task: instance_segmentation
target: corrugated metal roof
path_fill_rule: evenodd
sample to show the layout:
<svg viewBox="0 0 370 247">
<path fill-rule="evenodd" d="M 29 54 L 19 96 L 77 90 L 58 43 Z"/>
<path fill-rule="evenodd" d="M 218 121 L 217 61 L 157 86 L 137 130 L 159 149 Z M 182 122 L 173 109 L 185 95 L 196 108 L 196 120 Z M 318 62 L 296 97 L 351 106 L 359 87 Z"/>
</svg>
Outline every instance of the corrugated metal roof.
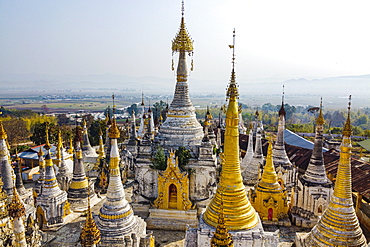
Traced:
<svg viewBox="0 0 370 247">
<path fill-rule="evenodd" d="M 314 143 L 310 141 L 309 141 L 295 133 L 287 129 L 285 129 L 284 134 L 284 142 L 290 145 L 293 145 L 299 147 L 310 149 L 312 150 L 313 149 Z M 328 150 L 327 148 L 323 148 L 323 152 L 329 151 Z"/>
<path fill-rule="evenodd" d="M 370 139 L 369 139 L 362 141 L 358 142 L 358 143 L 360 146 L 368 151 L 370 151 Z"/>
<path fill-rule="evenodd" d="M 43 145 L 36 146 L 24 151 L 20 153 L 19 154 L 19 158 L 26 159 L 32 159 L 37 160 L 39 159 L 38 154 L 38 153 L 41 147 L 44 153 L 44 158 L 46 154 L 46 150 L 44 147 L 45 144 L 41 144 Z M 55 156 L 56 150 L 56 146 L 52 144 L 50 150 L 52 157 Z"/>
</svg>

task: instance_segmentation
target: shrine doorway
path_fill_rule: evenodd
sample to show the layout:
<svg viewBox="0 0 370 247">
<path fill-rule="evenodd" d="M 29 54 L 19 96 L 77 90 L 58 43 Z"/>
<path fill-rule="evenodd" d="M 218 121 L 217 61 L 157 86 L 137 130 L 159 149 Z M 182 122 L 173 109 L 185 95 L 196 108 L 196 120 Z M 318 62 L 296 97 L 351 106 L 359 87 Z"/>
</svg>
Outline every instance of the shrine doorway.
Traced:
<svg viewBox="0 0 370 247">
<path fill-rule="evenodd" d="M 320 214 L 320 216 L 323 212 L 323 210 L 322 205 L 319 205 L 318 210 L 318 214 Z"/>
<path fill-rule="evenodd" d="M 272 221 L 273 217 L 273 210 L 274 209 L 270 208 L 268 210 L 268 220 L 271 221 Z"/>
<path fill-rule="evenodd" d="M 177 189 L 176 185 L 172 184 L 169 187 L 169 208 L 172 209 L 177 209 Z"/>
</svg>

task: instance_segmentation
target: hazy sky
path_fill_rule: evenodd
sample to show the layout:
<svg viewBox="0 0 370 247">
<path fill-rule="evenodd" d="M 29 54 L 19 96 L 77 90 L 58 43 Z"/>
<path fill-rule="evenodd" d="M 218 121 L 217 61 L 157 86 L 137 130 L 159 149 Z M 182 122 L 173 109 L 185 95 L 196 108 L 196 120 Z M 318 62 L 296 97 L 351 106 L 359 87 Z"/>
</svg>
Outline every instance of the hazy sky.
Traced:
<svg viewBox="0 0 370 247">
<path fill-rule="evenodd" d="M 309 0 L 185 0 L 185 18 L 188 30 L 194 41 L 194 70 L 191 77 L 200 80 L 218 80 L 230 77 L 231 50 L 227 46 L 232 43 L 232 29 L 236 29 L 237 78 L 254 82 L 291 79 L 296 78 L 317 78 L 334 76 L 370 74 L 370 1 L 366 0 Z M 31 73 L 55 75 L 76 74 L 81 75 L 111 73 L 138 77 L 143 76 L 151 76 L 170 78 L 174 75 L 171 69 L 171 41 L 178 31 L 181 15 L 181 0 L 134 0 L 100 1 L 88 0 L 82 1 L 60 0 L 56 1 L 44 0 L 29 1 L 9 0 L 0 0 L 0 73 L 14 73 L 18 74 Z"/>
</svg>

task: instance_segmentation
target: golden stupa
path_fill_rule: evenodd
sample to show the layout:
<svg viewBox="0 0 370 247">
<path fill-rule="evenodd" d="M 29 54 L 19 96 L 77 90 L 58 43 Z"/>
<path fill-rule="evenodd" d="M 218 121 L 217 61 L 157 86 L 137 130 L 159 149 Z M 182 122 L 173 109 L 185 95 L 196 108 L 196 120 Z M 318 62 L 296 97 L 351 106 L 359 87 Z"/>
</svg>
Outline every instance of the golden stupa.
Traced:
<svg viewBox="0 0 370 247">
<path fill-rule="evenodd" d="M 282 186 L 278 182 L 278 178 L 273 164 L 272 151 L 272 144 L 273 143 L 269 142 L 265 166 L 262 175 L 261 179 L 256 186 L 251 196 L 251 202 L 253 206 L 256 210 L 263 221 L 277 221 L 283 218 L 287 218 L 288 207 L 287 200 L 287 193 L 283 190 Z"/>
<path fill-rule="evenodd" d="M 223 212 L 226 219 L 225 225 L 228 230 L 244 230 L 254 228 L 258 223 L 258 217 L 255 210 L 248 199 L 242 179 L 240 168 L 239 149 L 239 136 L 238 125 L 239 121 L 238 92 L 238 87 L 235 80 L 235 73 L 234 69 L 235 61 L 235 56 L 233 50 L 232 66 L 233 64 L 231 79 L 227 91 L 227 97 L 229 101 L 226 113 L 226 123 L 224 143 L 224 152 L 220 154 L 222 167 L 220 182 L 218 184 L 216 194 L 208 206 L 203 216 L 204 221 L 206 224 L 216 228 L 218 224 L 218 218 L 222 210 L 221 207 L 221 201 L 223 202 Z M 234 49 L 235 41 L 235 30 L 233 31 L 234 44 L 229 47 Z M 223 198 L 222 201 L 221 199 L 221 193 Z"/>
<path fill-rule="evenodd" d="M 339 246 L 366 247 L 366 241 L 359 224 L 353 204 L 352 196 L 351 173 L 351 151 L 352 147 L 351 142 L 350 103 L 349 103 L 347 120 L 343 130 L 343 137 L 340 149 L 340 158 L 334 190 L 333 196 L 332 196 L 328 207 L 317 224 L 300 244 L 307 247 L 326 246 L 330 247 Z"/>
</svg>

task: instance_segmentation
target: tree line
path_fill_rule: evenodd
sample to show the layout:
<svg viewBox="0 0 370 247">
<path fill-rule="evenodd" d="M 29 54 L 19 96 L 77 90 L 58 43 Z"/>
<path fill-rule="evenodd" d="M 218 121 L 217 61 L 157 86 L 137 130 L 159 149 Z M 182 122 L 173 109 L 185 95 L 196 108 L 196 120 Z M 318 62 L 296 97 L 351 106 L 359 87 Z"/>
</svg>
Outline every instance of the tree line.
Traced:
<svg viewBox="0 0 370 247">
<path fill-rule="evenodd" d="M 58 132 L 61 131 L 63 140 L 67 143 L 74 134 L 77 128 L 81 128 L 81 123 L 77 123 L 77 119 L 71 121 L 65 114 L 60 114 L 55 116 L 39 114 L 30 110 L 16 110 L 0 107 L 0 117 L 8 136 L 8 143 L 10 144 L 12 153 L 19 152 L 28 148 L 33 145 L 39 145 L 45 143 L 45 130 L 48 125 L 50 142 L 55 144 L 57 141 Z M 313 133 L 316 119 L 318 115 L 318 107 L 310 106 L 293 106 L 285 103 L 284 107 L 286 112 L 286 127 L 294 132 L 298 132 Z M 239 105 L 242 111 L 242 118 L 247 128 L 254 121 L 256 110 L 259 114 L 258 119 L 263 121 L 265 130 L 274 132 L 277 131 L 278 121 L 278 111 L 282 105 L 274 105 L 267 103 L 258 108 L 253 107 L 243 104 Z M 370 108 L 351 110 L 351 120 L 353 135 L 359 136 L 370 137 Z M 332 134 L 341 134 L 344 123 L 347 117 L 347 110 L 339 110 L 323 109 L 325 124 L 324 128 L 326 134 L 330 130 Z M 104 137 L 106 134 L 106 120 L 94 120 L 93 116 L 89 114 L 83 116 L 86 122 L 89 134 L 91 146 L 99 145 L 99 131 L 102 130 Z M 163 101 L 154 103 L 151 107 L 155 118 L 159 118 L 160 113 L 165 120 L 165 117 L 167 104 Z M 225 105 L 221 111 L 220 105 L 208 108 L 216 123 L 219 117 L 225 118 Z M 134 109 L 136 114 L 141 114 L 141 107 L 136 104 L 134 104 L 125 109 L 130 117 Z M 201 123 L 203 122 L 206 114 L 207 109 L 197 109 L 196 114 Z M 127 131 L 124 127 L 121 136 L 121 141 L 128 136 Z M 108 107 L 105 111 L 113 115 L 112 109 Z"/>
<path fill-rule="evenodd" d="M 284 108 L 286 112 L 286 128 L 294 132 L 314 133 L 316 119 L 319 113 L 319 107 L 310 106 L 293 106 L 288 104 L 284 104 Z M 279 115 L 278 114 L 281 105 L 273 105 L 270 103 L 266 103 L 259 108 L 253 107 L 243 104 L 241 104 L 242 113 L 242 117 L 246 127 L 249 127 L 250 123 L 254 121 L 256 110 L 259 114 L 258 120 L 262 120 L 265 130 L 274 132 L 277 131 Z M 370 138 L 370 108 L 363 108 L 361 109 L 356 109 L 351 111 L 351 120 L 353 135 L 358 136 L 362 136 Z M 324 130 L 325 128 L 325 133 L 329 133 L 329 129 L 332 134 L 341 134 L 345 122 L 347 117 L 347 109 L 339 110 L 323 109 L 323 114 L 325 121 Z M 222 111 L 220 106 L 208 108 L 213 117 L 217 119 L 220 115 L 225 117 L 224 111 Z M 196 109 L 197 119 L 204 120 L 207 109 L 205 109 Z"/>
</svg>

